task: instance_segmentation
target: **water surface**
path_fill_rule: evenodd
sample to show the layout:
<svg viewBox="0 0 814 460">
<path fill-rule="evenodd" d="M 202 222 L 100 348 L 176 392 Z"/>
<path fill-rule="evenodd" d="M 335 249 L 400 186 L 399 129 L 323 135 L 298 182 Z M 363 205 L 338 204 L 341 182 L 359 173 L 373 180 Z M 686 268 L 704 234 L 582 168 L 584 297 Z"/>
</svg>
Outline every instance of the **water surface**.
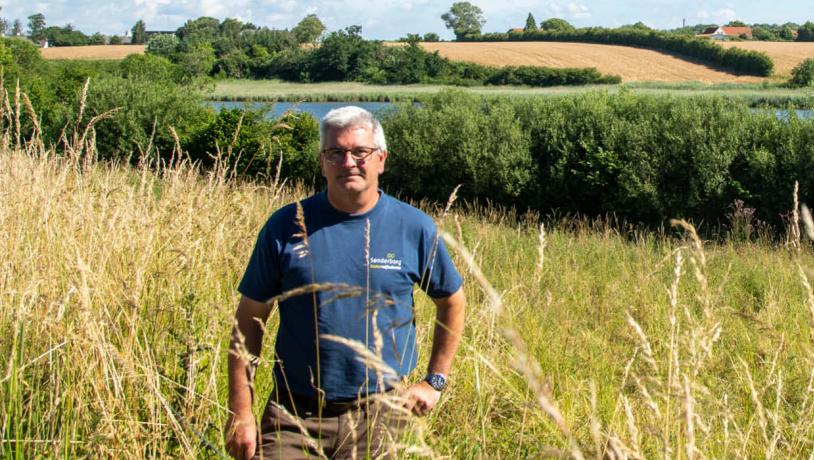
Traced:
<svg viewBox="0 0 814 460">
<path fill-rule="evenodd" d="M 225 101 L 210 101 L 209 104 L 217 110 L 224 108 L 228 109 L 237 108 L 253 108 L 272 107 L 266 114 L 266 118 L 277 118 L 287 111 L 291 110 L 308 113 L 315 117 L 318 121 L 320 119 L 331 110 L 340 107 L 350 105 L 356 105 L 375 114 L 392 106 L 391 102 L 304 102 L 300 103 L 284 102 L 269 103 L 253 102 Z"/>
</svg>

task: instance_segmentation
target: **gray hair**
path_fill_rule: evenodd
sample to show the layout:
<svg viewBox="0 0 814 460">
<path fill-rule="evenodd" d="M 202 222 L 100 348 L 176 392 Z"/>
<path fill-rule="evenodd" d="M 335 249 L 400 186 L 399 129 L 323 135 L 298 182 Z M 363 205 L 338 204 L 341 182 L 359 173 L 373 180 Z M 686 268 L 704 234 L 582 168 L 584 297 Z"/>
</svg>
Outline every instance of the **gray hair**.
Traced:
<svg viewBox="0 0 814 460">
<path fill-rule="evenodd" d="M 363 127 L 371 129 L 376 147 L 383 151 L 387 150 L 386 142 L 384 132 L 380 123 L 371 113 L 364 109 L 357 106 L 344 106 L 330 111 L 322 118 L 320 128 L 320 149 L 326 149 L 327 133 L 330 129 L 343 129 L 355 127 Z"/>
</svg>

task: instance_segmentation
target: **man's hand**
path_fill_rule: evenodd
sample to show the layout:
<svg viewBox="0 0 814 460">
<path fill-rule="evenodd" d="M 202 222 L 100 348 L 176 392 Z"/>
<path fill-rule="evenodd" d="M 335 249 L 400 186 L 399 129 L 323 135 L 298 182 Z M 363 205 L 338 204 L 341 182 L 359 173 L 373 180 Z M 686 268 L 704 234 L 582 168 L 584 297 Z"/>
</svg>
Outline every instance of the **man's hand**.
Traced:
<svg viewBox="0 0 814 460">
<path fill-rule="evenodd" d="M 250 413 L 246 414 L 231 414 L 228 419 L 224 431 L 227 451 L 229 455 L 238 460 L 249 460 L 255 455 L 257 439 L 257 427 L 253 415 Z"/>
<path fill-rule="evenodd" d="M 425 381 L 411 385 L 405 390 L 404 395 L 406 402 L 405 407 L 411 410 L 414 415 L 421 416 L 425 416 L 434 408 L 440 398 L 441 393 L 433 388 Z"/>
</svg>

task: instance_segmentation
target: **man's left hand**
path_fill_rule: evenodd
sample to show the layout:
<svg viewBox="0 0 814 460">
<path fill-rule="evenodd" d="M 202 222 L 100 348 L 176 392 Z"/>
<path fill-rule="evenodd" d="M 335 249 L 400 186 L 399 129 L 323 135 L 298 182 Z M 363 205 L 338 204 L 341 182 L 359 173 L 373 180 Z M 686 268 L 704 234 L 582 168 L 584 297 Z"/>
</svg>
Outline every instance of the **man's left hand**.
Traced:
<svg viewBox="0 0 814 460">
<path fill-rule="evenodd" d="M 434 408 L 440 398 L 441 393 L 433 388 L 425 381 L 413 384 L 406 388 L 404 395 L 406 402 L 405 406 L 412 411 L 412 413 L 418 416 L 425 416 Z"/>
</svg>

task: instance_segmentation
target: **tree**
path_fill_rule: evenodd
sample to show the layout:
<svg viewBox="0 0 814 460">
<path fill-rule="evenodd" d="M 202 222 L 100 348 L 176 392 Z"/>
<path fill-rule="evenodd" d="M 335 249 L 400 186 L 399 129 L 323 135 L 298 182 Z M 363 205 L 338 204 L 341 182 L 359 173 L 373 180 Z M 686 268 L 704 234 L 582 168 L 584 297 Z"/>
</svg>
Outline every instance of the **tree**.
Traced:
<svg viewBox="0 0 814 460">
<path fill-rule="evenodd" d="M 794 39 L 794 29 L 789 25 L 783 25 L 778 35 L 779 35 L 780 39 L 789 41 Z"/>
<path fill-rule="evenodd" d="M 808 21 L 798 28 L 798 34 L 797 41 L 814 41 L 814 22 Z"/>
<path fill-rule="evenodd" d="M 45 18 L 42 13 L 38 13 L 28 17 L 29 37 L 34 41 L 38 41 L 45 38 L 43 33 L 46 25 Z"/>
<path fill-rule="evenodd" d="M 100 32 L 96 32 L 89 37 L 89 43 L 92 45 L 104 45 L 106 41 L 106 37 L 102 34 Z"/>
<path fill-rule="evenodd" d="M 53 26 L 45 28 L 41 34 L 43 39 L 47 40 L 51 46 L 79 46 L 88 45 L 90 41 L 89 37 L 80 31 L 76 30 L 73 25 L 69 24 L 63 27 Z"/>
<path fill-rule="evenodd" d="M 563 19 L 557 18 L 551 18 L 541 22 L 540 27 L 542 30 L 550 32 L 565 32 L 574 30 L 574 27 L 570 23 Z"/>
<path fill-rule="evenodd" d="M 109 40 L 108 44 L 113 45 L 120 45 L 124 42 L 123 41 L 122 37 L 118 35 L 114 35 L 109 38 Z"/>
<path fill-rule="evenodd" d="M 175 56 L 180 44 L 180 40 L 175 35 L 165 34 L 157 34 L 150 38 L 145 49 L 148 54 L 154 54 L 172 60 Z"/>
<path fill-rule="evenodd" d="M 311 43 L 316 44 L 326 29 L 325 25 L 321 21 L 316 14 L 309 14 L 299 22 L 292 30 L 292 32 L 300 44 Z"/>
<path fill-rule="evenodd" d="M 538 30 L 537 24 L 535 19 L 531 12 L 530 12 L 527 17 L 526 22 L 524 29 L 524 31 L 528 32 Z"/>
<path fill-rule="evenodd" d="M 752 29 L 753 39 L 763 41 L 768 41 L 777 40 L 778 38 L 770 29 L 764 26 L 757 26 Z"/>
<path fill-rule="evenodd" d="M 814 58 L 806 58 L 792 70 L 792 76 L 789 85 L 797 87 L 805 87 L 814 85 Z"/>
<path fill-rule="evenodd" d="M 0 17 L 0 35 L 4 36 L 7 34 L 9 27 L 9 20 L 4 17 Z M 2 10 L 2 6 L 0 6 L 0 10 Z"/>
<path fill-rule="evenodd" d="M 12 33 L 10 33 L 14 36 L 21 36 L 23 31 L 22 27 L 22 23 L 19 19 L 15 19 L 14 24 L 13 22 Z"/>
<path fill-rule="evenodd" d="M 480 35 L 482 26 L 486 21 L 480 8 L 468 2 L 455 2 L 449 11 L 440 17 L 444 22 L 447 29 L 451 29 L 455 33 L 456 39 L 460 40 L 472 35 Z"/>
<path fill-rule="evenodd" d="M 728 23 L 727 26 L 732 27 L 746 27 L 746 24 L 743 22 L 739 20 L 733 20 Z"/>
<path fill-rule="evenodd" d="M 131 43 L 134 44 L 145 44 L 147 41 L 146 26 L 143 20 L 139 19 L 134 25 L 131 30 L 131 36 L 132 34 Z"/>
<path fill-rule="evenodd" d="M 200 17 L 193 20 L 189 20 L 180 28 L 176 31 L 176 35 L 184 44 L 187 49 L 196 43 L 205 42 L 210 43 L 216 39 L 220 32 L 220 20 L 210 17 Z"/>
<path fill-rule="evenodd" d="M 178 63 L 181 67 L 183 74 L 188 77 L 193 77 L 209 75 L 216 61 L 216 55 L 213 46 L 207 42 L 199 42 L 190 46 L 186 52 L 180 55 Z"/>
<path fill-rule="evenodd" d="M 429 32 L 424 34 L 423 39 L 424 42 L 436 42 L 440 41 L 440 38 L 438 34 L 433 32 Z"/>
</svg>

